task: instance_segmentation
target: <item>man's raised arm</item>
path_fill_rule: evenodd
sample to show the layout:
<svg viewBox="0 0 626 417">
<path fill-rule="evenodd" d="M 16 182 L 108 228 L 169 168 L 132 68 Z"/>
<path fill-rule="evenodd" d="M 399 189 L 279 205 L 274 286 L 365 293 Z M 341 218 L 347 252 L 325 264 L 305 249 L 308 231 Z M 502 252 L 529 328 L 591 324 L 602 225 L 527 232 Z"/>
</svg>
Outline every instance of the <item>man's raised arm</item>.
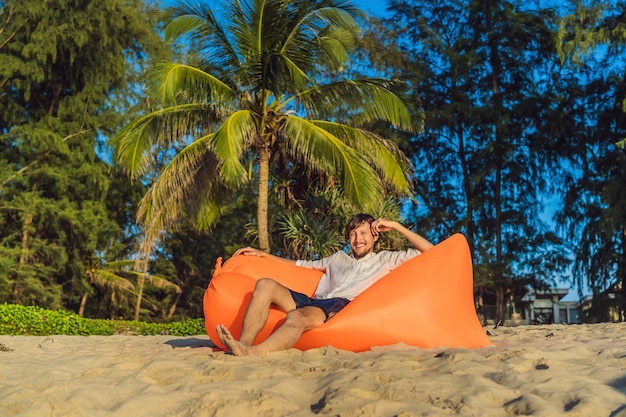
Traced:
<svg viewBox="0 0 626 417">
<path fill-rule="evenodd" d="M 396 221 L 380 218 L 372 222 L 372 232 L 375 236 L 379 234 L 379 232 L 385 232 L 391 230 L 396 230 L 406 238 L 414 247 L 416 249 L 423 252 L 433 247 L 434 245 L 420 235 L 412 231 Z"/>
</svg>

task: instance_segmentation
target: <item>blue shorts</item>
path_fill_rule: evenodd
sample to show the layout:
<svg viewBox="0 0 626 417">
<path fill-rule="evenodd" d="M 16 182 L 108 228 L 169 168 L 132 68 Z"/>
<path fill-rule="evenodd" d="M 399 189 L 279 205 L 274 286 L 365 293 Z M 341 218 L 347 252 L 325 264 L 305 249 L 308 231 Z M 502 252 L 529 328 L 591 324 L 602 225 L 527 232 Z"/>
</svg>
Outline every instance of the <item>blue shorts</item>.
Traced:
<svg viewBox="0 0 626 417">
<path fill-rule="evenodd" d="M 292 296 L 297 308 L 312 306 L 320 308 L 324 311 L 327 321 L 331 318 L 348 304 L 350 300 L 343 298 L 338 298 L 320 299 L 312 298 L 304 294 L 290 290 Z"/>
</svg>

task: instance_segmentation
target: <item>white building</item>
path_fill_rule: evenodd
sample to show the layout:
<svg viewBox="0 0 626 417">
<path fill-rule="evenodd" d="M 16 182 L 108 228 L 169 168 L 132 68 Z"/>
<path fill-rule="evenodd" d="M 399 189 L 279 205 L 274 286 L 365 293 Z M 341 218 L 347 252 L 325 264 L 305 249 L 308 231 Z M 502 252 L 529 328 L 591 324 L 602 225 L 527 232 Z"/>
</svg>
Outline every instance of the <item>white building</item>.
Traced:
<svg viewBox="0 0 626 417">
<path fill-rule="evenodd" d="M 547 290 L 531 290 L 523 297 L 515 310 L 520 310 L 519 313 L 514 312 L 512 316 L 512 324 L 539 324 L 558 323 L 577 324 L 581 322 L 581 317 L 582 307 L 580 301 L 562 301 L 570 291 L 566 288 L 552 288 Z"/>
</svg>

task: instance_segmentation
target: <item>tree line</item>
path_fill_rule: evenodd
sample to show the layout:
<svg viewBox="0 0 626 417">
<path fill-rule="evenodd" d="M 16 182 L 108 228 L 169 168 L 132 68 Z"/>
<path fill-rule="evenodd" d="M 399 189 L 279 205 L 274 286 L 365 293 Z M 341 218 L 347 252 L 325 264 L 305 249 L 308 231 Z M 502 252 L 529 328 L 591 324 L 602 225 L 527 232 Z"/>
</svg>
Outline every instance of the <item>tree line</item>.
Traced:
<svg viewBox="0 0 626 417">
<path fill-rule="evenodd" d="M 593 4 L 503 1 L 388 1 L 388 18 L 368 17 L 348 2 L 281 0 L 219 4 L 178 1 L 171 7 L 138 0 L 50 0 L 0 1 L 0 302 L 68 309 L 90 317 L 131 317 L 157 321 L 202 316 L 202 297 L 217 257 L 227 257 L 242 245 L 254 245 L 287 257 L 320 257 L 343 247 L 342 225 L 355 210 L 404 221 L 436 242 L 458 231 L 468 237 L 473 254 L 477 305 L 485 317 L 498 321 L 507 317 L 506 305 L 520 299 L 529 288 L 544 288 L 564 280 L 592 293 L 594 301 L 587 320 L 608 320 L 612 308 L 623 321 L 626 308 L 626 192 L 624 61 L 626 6 L 619 1 Z M 401 239 L 390 235 L 380 247 L 395 247 Z"/>
</svg>

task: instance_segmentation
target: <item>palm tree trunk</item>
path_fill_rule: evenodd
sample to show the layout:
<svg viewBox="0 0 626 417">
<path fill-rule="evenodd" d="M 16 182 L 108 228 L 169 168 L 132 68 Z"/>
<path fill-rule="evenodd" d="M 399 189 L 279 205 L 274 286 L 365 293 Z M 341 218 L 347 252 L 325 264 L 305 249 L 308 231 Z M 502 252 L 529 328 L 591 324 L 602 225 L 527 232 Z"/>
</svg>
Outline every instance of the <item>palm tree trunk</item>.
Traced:
<svg viewBox="0 0 626 417">
<path fill-rule="evenodd" d="M 175 300 L 171 306 L 166 317 L 167 320 L 171 320 L 176 310 L 178 302 L 180 301 L 182 295 L 182 291 L 179 293 L 178 293 Z"/>
<path fill-rule="evenodd" d="M 116 313 L 115 305 L 116 303 L 116 295 L 115 290 L 112 290 L 111 295 L 111 302 L 109 310 L 110 310 L 110 319 L 113 320 L 115 319 Z"/>
<path fill-rule="evenodd" d="M 140 311 L 143 294 L 143 292 L 145 284 L 145 279 L 144 275 L 140 275 L 138 278 L 138 284 L 137 282 L 138 292 L 135 307 L 134 321 L 138 321 L 139 319 Z"/>
<path fill-rule="evenodd" d="M 268 147 L 265 146 L 261 148 L 259 155 L 259 191 L 257 212 L 257 216 L 259 239 L 259 246 L 261 250 L 269 253 L 270 249 L 268 221 L 268 206 L 269 184 L 269 167 L 270 151 Z"/>
<path fill-rule="evenodd" d="M 81 301 L 78 314 L 80 318 L 84 316 L 84 311 L 85 309 L 88 296 L 88 292 L 86 290 L 81 298 Z"/>
<path fill-rule="evenodd" d="M 152 249 L 151 241 L 153 240 L 151 235 L 146 235 L 140 246 L 140 250 L 135 261 L 135 270 L 143 273 L 138 278 L 137 286 L 138 290 L 137 298 L 135 308 L 134 320 L 138 322 L 139 318 L 141 305 L 145 283 L 145 274 L 147 273 L 149 257 Z"/>
<path fill-rule="evenodd" d="M 14 285 L 13 290 L 13 302 L 18 304 L 22 302 L 22 298 L 24 287 L 22 284 L 22 271 L 28 260 L 28 250 L 30 227 L 32 223 L 33 219 L 33 215 L 29 214 L 24 220 L 23 227 L 22 242 L 21 251 L 18 268 Z"/>
</svg>

